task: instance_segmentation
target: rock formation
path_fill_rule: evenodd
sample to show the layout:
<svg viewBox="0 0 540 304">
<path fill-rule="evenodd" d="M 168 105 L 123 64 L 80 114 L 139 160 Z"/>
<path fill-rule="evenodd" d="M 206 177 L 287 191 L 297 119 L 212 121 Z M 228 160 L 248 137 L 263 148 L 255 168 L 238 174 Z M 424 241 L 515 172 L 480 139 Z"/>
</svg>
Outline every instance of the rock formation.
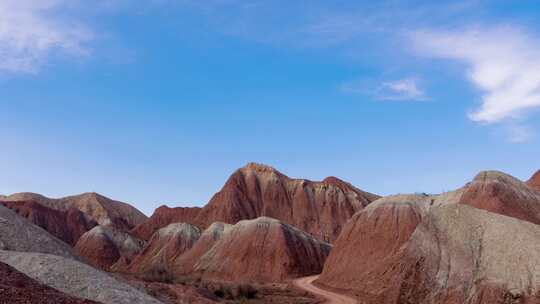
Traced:
<svg viewBox="0 0 540 304">
<path fill-rule="evenodd" d="M 380 303 L 375 301 L 378 295 L 386 293 L 387 289 L 396 286 L 388 286 L 396 272 L 391 270 L 391 265 L 398 263 L 402 256 L 401 247 L 408 242 L 411 236 L 422 219 L 427 213 L 433 202 L 433 198 L 427 195 L 396 195 L 382 198 L 372 203 L 367 207 L 353 216 L 349 222 L 345 225 L 341 234 L 334 244 L 333 249 L 326 262 L 320 281 L 329 286 L 355 292 L 357 296 L 368 303 Z"/>
<path fill-rule="evenodd" d="M 185 252 L 192 248 L 199 238 L 201 234 L 200 229 L 192 225 L 185 223 L 173 223 L 157 231 L 152 237 L 148 243 L 140 253 L 132 261 L 128 270 L 133 273 L 146 273 L 152 271 L 170 270 L 175 260 Z"/>
<path fill-rule="evenodd" d="M 233 225 L 223 223 L 219 222 L 215 222 L 205 230 L 204 230 L 199 239 L 192 248 L 187 251 L 174 260 L 171 268 L 174 274 L 179 275 L 187 275 L 193 273 L 195 268 L 195 265 L 202 256 L 208 252 L 225 233 L 233 227 Z"/>
<path fill-rule="evenodd" d="M 332 241 L 338 236 L 343 224 L 355 213 L 377 198 L 378 196 L 359 190 L 350 184 L 333 177 L 327 178 L 321 182 L 314 182 L 302 179 L 291 179 L 269 166 L 251 163 L 235 172 L 228 180 L 220 192 L 216 193 L 210 201 L 200 212 L 197 218 L 197 226 L 206 227 L 217 221 L 233 224 L 241 220 L 256 218 L 262 216 L 272 217 L 299 228 L 327 241 Z"/>
<path fill-rule="evenodd" d="M 378 250 L 377 238 L 365 238 L 363 242 L 356 241 L 357 233 L 365 230 L 355 228 L 369 215 L 360 215 L 347 224 L 326 264 L 318 283 L 325 286 L 346 290 L 366 303 L 411 303 L 424 304 L 433 303 L 450 304 L 465 303 L 469 304 L 514 303 L 539 303 L 540 287 L 540 270 L 537 266 L 540 262 L 540 226 L 516 219 L 461 204 L 449 204 L 427 208 L 423 207 L 418 209 L 421 220 L 411 235 L 410 228 L 399 229 L 407 233 L 396 236 L 394 229 L 387 231 L 398 239 L 398 243 L 385 254 L 383 250 Z M 360 259 L 374 262 L 377 266 L 360 269 L 355 265 Z M 411 227 L 410 221 L 397 222 L 402 216 L 394 216 L 396 220 L 395 226 Z M 383 240 L 391 238 L 381 233 Z M 420 202 L 415 205 L 426 205 Z"/>
<path fill-rule="evenodd" d="M 91 230 L 84 234 L 75 245 L 75 250 L 80 256 L 85 257 L 90 264 L 100 269 L 107 270 L 122 257 L 128 261 L 141 251 L 144 245 L 144 241 L 138 239 L 125 232 L 109 227 L 97 226 Z"/>
<path fill-rule="evenodd" d="M 1 205 L 0 206 L 0 249 L 5 250 L 9 250 L 25 252 L 37 252 L 53 254 L 70 258 L 76 258 L 70 246 L 56 238 L 46 231 L 39 227 L 31 223 L 11 210 Z"/>
<path fill-rule="evenodd" d="M 164 205 L 155 210 L 152 216 L 144 222 L 133 229 L 130 233 L 131 234 L 143 240 L 149 240 L 156 231 L 173 223 L 185 223 L 194 224 L 197 216 L 201 208 L 197 207 L 182 207 L 170 208 Z"/>
<path fill-rule="evenodd" d="M 34 201 L 16 201 L 14 202 L 6 201 L 0 203 L 6 207 L 14 211 L 19 215 L 25 218 L 35 225 L 39 226 L 54 236 L 72 246 L 74 246 L 78 239 L 86 232 L 98 224 L 90 219 L 83 213 L 77 209 L 71 208 L 66 211 L 55 210 L 44 206 Z"/>
<path fill-rule="evenodd" d="M 83 263 L 73 260 L 53 255 L 36 253 L 28 253 L 5 251 L 0 251 L 0 261 L 7 264 L 41 283 L 72 296 L 91 300 L 107 304 L 159 304 L 162 303 L 135 288 L 112 277 L 108 274 L 93 268 Z"/>
<path fill-rule="evenodd" d="M 536 172 L 527 182 L 528 185 L 538 191 L 540 191 L 540 170 Z"/>
<path fill-rule="evenodd" d="M 274 219 L 266 217 L 262 217 L 252 220 L 242 220 L 229 229 L 199 260 L 195 266 L 195 273 L 208 280 L 218 280 L 241 282 L 279 282 L 287 279 L 320 273 L 325 260 L 331 249 L 330 245 L 317 239 L 303 231 Z"/>
<path fill-rule="evenodd" d="M 47 207 L 58 210 L 66 211 L 72 208 L 76 208 L 87 215 L 99 224 L 103 226 L 111 226 L 119 230 L 127 231 L 144 222 L 147 218 L 143 213 L 130 205 L 119 201 L 115 201 L 96 193 L 88 193 L 56 199 L 52 199 L 35 193 L 17 193 L 4 198 L 0 200 L 17 201 L 35 201 Z"/>
<path fill-rule="evenodd" d="M 98 304 L 97 302 L 76 298 L 68 295 L 42 284 L 18 271 L 7 264 L 0 263 L 0 304 L 26 304 L 30 303 L 49 304 Z"/>
<path fill-rule="evenodd" d="M 534 190 L 523 182 L 509 175 L 495 171 L 486 171 L 478 174 L 473 181 L 466 185 L 460 198 L 459 203 L 468 205 L 477 208 L 531 222 L 536 224 L 540 224 L 540 192 Z"/>
</svg>

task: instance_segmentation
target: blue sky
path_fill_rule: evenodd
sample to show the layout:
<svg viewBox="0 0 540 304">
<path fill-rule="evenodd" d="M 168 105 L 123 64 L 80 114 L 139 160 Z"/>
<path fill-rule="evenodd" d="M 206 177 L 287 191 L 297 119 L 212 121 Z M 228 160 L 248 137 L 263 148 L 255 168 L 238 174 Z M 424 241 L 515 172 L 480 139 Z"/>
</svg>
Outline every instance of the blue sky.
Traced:
<svg viewBox="0 0 540 304">
<path fill-rule="evenodd" d="M 251 161 L 270 164 L 290 176 L 318 180 L 330 175 L 338 176 L 367 191 L 383 194 L 410 192 L 440 192 L 461 186 L 482 169 L 499 169 L 526 180 L 539 167 L 540 49 L 540 11 L 535 1 L 437 1 L 381 1 L 376 4 L 366 1 L 259 1 L 212 0 L 206 1 L 122 0 L 72 1 L 62 0 L 0 0 L 0 140 L 2 144 L 0 163 L 0 194 L 29 191 L 57 197 L 91 190 L 132 203 L 148 214 L 163 203 L 175 206 L 204 205 L 235 169 Z"/>
</svg>

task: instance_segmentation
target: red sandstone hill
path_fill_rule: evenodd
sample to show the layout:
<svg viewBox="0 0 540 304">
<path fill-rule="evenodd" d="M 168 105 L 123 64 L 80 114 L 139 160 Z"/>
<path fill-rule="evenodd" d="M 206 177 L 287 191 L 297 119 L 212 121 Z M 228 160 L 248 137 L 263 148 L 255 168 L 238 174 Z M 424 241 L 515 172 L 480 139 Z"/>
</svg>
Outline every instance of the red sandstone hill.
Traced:
<svg viewBox="0 0 540 304">
<path fill-rule="evenodd" d="M 527 182 L 528 185 L 533 188 L 537 190 L 538 191 L 540 191 L 540 170 L 538 170 Z"/>
<path fill-rule="evenodd" d="M 67 243 L 74 246 L 77 241 L 83 234 L 98 224 L 90 219 L 77 209 L 71 208 L 66 211 L 55 210 L 44 206 L 34 201 L 20 201 L 12 202 L 10 201 L 0 202 L 0 204 L 14 211 L 19 215 L 24 217 L 32 223 L 44 229 L 54 236 Z"/>
<path fill-rule="evenodd" d="M 486 171 L 478 174 L 473 181 L 458 191 L 462 194 L 457 202 L 477 208 L 531 222 L 536 224 L 540 224 L 540 192 L 533 189 L 523 182 L 511 176 L 501 172 L 493 171 Z"/>
<path fill-rule="evenodd" d="M 135 256 L 129 266 L 129 272 L 136 273 L 144 273 L 154 271 L 154 272 L 166 270 L 170 270 L 175 260 L 191 248 L 198 241 L 201 234 L 200 229 L 192 225 L 185 223 L 174 223 L 160 229 L 152 236 L 150 240 L 141 252 Z"/>
<path fill-rule="evenodd" d="M 225 232 L 215 243 L 197 262 L 194 268 L 195 274 L 206 280 L 244 282 L 279 282 L 288 279 L 320 273 L 325 260 L 331 249 L 330 245 L 317 239 L 303 231 L 274 219 L 266 217 L 262 217 L 252 220 L 244 220 L 239 222 Z"/>
<path fill-rule="evenodd" d="M 98 303 L 93 301 L 80 299 L 67 295 L 57 290 L 42 284 L 18 271 L 10 266 L 0 262 L 0 304 L 26 304 L 30 303 L 39 304 L 87 304 Z"/>
<path fill-rule="evenodd" d="M 251 163 L 238 170 L 231 176 L 223 187 L 198 214 L 196 223 L 202 227 L 207 227 L 212 223 L 217 221 L 233 224 L 241 220 L 266 216 L 278 219 L 286 223 L 308 232 L 323 240 L 332 241 L 338 236 L 342 226 L 352 215 L 363 208 L 379 196 L 362 191 L 349 184 L 334 177 L 330 177 L 320 182 L 314 182 L 302 179 L 291 179 L 273 168 L 268 166 Z"/>
<path fill-rule="evenodd" d="M 540 261 L 540 226 L 516 219 L 461 204 L 433 204 L 432 198 L 426 196 L 387 198 L 372 204 L 351 219 L 344 228 L 325 264 L 323 273 L 317 284 L 342 290 L 357 297 L 362 303 L 383 304 L 413 303 L 420 304 L 440 303 L 445 304 L 471 303 L 478 304 L 505 303 L 539 303 L 540 271 L 536 266 Z"/>
<path fill-rule="evenodd" d="M 143 213 L 130 205 L 122 202 L 112 200 L 106 197 L 96 193 L 88 193 L 56 199 L 48 198 L 39 194 L 31 193 L 18 193 L 6 197 L 0 198 L 0 201 L 33 201 L 50 208 L 63 211 L 67 211 L 71 208 L 76 208 L 87 215 L 99 224 L 103 226 L 111 226 L 121 230 L 127 231 L 144 222 L 147 218 Z"/>
<path fill-rule="evenodd" d="M 93 266 L 104 270 L 108 270 L 122 258 L 129 262 L 137 254 L 141 251 L 144 245 L 144 241 L 138 239 L 125 232 L 109 227 L 101 226 L 97 226 L 84 234 L 75 245 L 75 250 L 78 254 L 86 259 Z"/>
<path fill-rule="evenodd" d="M 193 273 L 197 262 L 202 256 L 208 252 L 225 233 L 233 227 L 233 225 L 223 223 L 219 222 L 215 222 L 206 229 L 203 232 L 197 242 L 187 251 L 174 260 L 171 268 L 173 273 L 181 276 Z"/>
<path fill-rule="evenodd" d="M 156 231 L 173 223 L 184 223 L 195 224 L 195 219 L 202 208 L 196 207 L 184 207 L 170 208 L 164 205 L 155 210 L 151 217 L 130 231 L 131 234 L 143 240 L 149 240 Z"/>
</svg>

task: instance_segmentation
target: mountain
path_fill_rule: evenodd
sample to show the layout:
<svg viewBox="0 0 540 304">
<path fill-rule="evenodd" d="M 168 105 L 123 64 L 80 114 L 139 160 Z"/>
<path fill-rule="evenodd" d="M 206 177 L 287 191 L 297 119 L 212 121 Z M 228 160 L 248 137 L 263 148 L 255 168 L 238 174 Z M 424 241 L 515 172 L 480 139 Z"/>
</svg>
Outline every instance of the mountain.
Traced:
<svg viewBox="0 0 540 304">
<path fill-rule="evenodd" d="M 182 276 L 190 274 L 194 272 L 195 266 L 199 259 L 211 249 L 221 237 L 229 231 L 234 225 L 219 222 L 215 222 L 203 231 L 196 243 L 188 250 L 173 261 L 172 271 L 174 274 Z"/>
<path fill-rule="evenodd" d="M 149 240 L 156 231 L 173 223 L 184 223 L 195 224 L 195 219 L 202 208 L 196 207 L 179 207 L 173 208 L 163 205 L 156 209 L 150 218 L 140 224 L 130 231 L 131 234 L 143 240 Z"/>
<path fill-rule="evenodd" d="M 531 223 L 540 224 L 540 192 L 536 191 L 523 182 L 511 176 L 501 172 L 495 171 L 485 171 L 480 173 L 469 183 L 461 190 L 460 204 L 465 204 L 477 208 L 531 222 Z"/>
<path fill-rule="evenodd" d="M 93 301 L 72 297 L 52 288 L 42 284 L 18 271 L 7 264 L 0 263 L 0 304 L 26 304 L 30 303 L 51 304 L 99 304 Z"/>
<path fill-rule="evenodd" d="M 205 254 L 201 256 L 195 265 L 194 270 L 195 274 L 203 279 L 208 280 L 244 282 L 280 282 L 288 279 L 320 273 L 325 260 L 332 246 L 292 226 L 268 217 L 260 217 L 256 219 L 240 221 L 225 232 Z"/>
<path fill-rule="evenodd" d="M 97 226 L 84 234 L 75 245 L 75 250 L 78 254 L 86 259 L 92 266 L 105 270 L 110 270 L 110 267 L 117 262 L 123 257 L 129 261 L 137 254 L 141 251 L 144 245 L 144 241 L 138 239 L 125 232 L 116 229 L 111 227 Z"/>
<path fill-rule="evenodd" d="M 46 285 L 69 295 L 99 302 L 106 304 L 162 304 L 157 300 L 135 288 L 114 278 L 108 274 L 78 261 L 53 255 L 37 253 L 29 253 L 5 251 L 0 251 L 0 261 L 7 264 L 42 284 Z"/>
<path fill-rule="evenodd" d="M 414 303 L 418 304 L 439 303 L 443 304 L 466 303 L 482 304 L 495 303 L 537 303 L 540 289 L 540 270 L 536 266 L 540 261 L 540 226 L 521 220 L 461 204 L 449 204 L 431 205 L 431 199 L 415 198 L 400 202 L 400 200 L 376 203 L 362 211 L 348 223 L 333 250 L 317 283 L 321 286 L 335 288 L 354 295 L 366 303 L 381 304 Z M 395 243 L 391 242 L 392 238 L 396 239 Z"/>
<path fill-rule="evenodd" d="M 265 165 L 251 163 L 232 174 L 223 187 L 198 214 L 196 224 L 201 227 L 207 227 L 214 222 L 223 222 L 233 224 L 241 220 L 252 219 L 262 216 L 272 217 L 310 233 L 323 240 L 332 241 L 338 236 L 344 223 L 355 213 L 363 208 L 379 196 L 362 191 L 349 184 L 334 177 L 327 178 L 321 182 L 314 182 L 303 179 L 291 179 L 273 168 Z"/>
<path fill-rule="evenodd" d="M 0 205 L 0 250 L 10 250 L 24 252 L 34 252 L 47 253 L 75 259 L 77 258 L 70 246 L 53 236 L 43 229 L 33 224 L 6 207 Z"/>
<path fill-rule="evenodd" d="M 72 208 L 76 208 L 87 215 L 99 224 L 103 226 L 111 226 L 117 229 L 127 231 L 144 222 L 147 218 L 144 214 L 129 204 L 113 200 L 96 193 L 88 193 L 56 199 L 51 199 L 39 194 L 31 193 L 18 193 L 0 199 L 0 201 L 33 201 L 41 204 L 47 207 L 57 210 L 66 211 Z"/>
<path fill-rule="evenodd" d="M 393 195 L 377 200 L 361 211 L 354 215 L 344 228 L 327 260 L 319 282 L 329 287 L 336 288 L 351 292 L 367 303 L 388 303 L 379 299 L 396 287 L 391 283 L 398 270 L 392 268 L 392 266 L 398 264 L 403 255 L 401 247 L 408 242 L 418 225 L 427 213 L 432 203 L 433 198 L 427 195 Z"/>
<path fill-rule="evenodd" d="M 32 223 L 44 229 L 54 236 L 68 244 L 74 246 L 77 241 L 84 233 L 97 225 L 97 223 L 90 219 L 83 213 L 77 209 L 71 208 L 66 211 L 55 210 L 44 206 L 34 201 L 6 201 L 0 203 L 28 220 Z"/>
<path fill-rule="evenodd" d="M 185 223 L 173 223 L 159 230 L 153 235 L 148 243 L 140 253 L 134 257 L 129 267 L 129 272 L 138 273 L 144 273 L 152 271 L 158 271 L 169 270 L 176 259 L 191 248 L 198 240 L 201 234 L 200 229 L 192 225 Z"/>
<path fill-rule="evenodd" d="M 538 191 L 540 191 L 540 170 L 538 170 L 527 182 L 528 185 Z"/>
</svg>

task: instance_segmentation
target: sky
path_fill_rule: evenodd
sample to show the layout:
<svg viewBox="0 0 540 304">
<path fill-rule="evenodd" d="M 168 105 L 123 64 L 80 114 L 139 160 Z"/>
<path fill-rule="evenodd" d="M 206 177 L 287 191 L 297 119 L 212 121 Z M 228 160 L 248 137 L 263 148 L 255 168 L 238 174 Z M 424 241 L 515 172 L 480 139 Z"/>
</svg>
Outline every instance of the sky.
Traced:
<svg viewBox="0 0 540 304">
<path fill-rule="evenodd" d="M 340 1 L 134 0 L 0 0 L 0 194 L 29 191 L 57 197 L 92 191 L 130 203 L 149 215 L 160 204 L 172 206 L 203 206 L 235 170 L 252 161 L 271 165 L 291 177 L 319 180 L 335 175 L 366 191 L 382 194 L 421 192 L 436 193 L 456 189 L 472 179 L 480 170 L 497 169 L 527 180 L 540 166 L 540 10 L 537 1 Z"/>
</svg>

